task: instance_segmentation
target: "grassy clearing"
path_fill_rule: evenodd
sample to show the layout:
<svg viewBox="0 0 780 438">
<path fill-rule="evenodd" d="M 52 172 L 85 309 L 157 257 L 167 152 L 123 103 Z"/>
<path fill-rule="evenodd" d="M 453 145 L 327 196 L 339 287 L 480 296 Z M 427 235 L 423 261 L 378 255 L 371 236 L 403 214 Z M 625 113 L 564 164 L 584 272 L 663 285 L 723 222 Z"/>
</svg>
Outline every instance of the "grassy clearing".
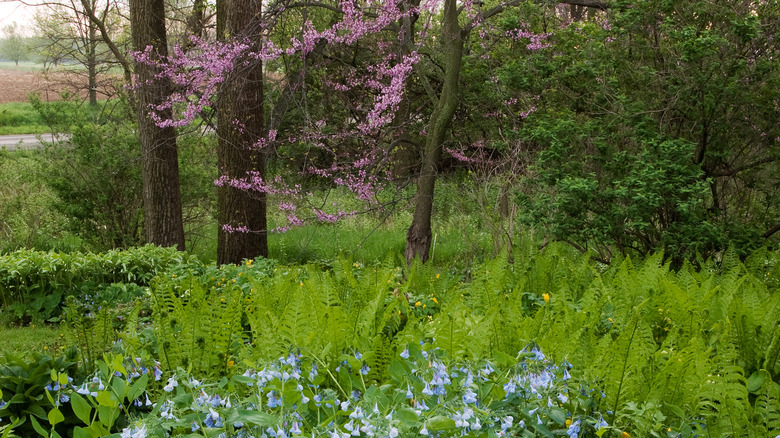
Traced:
<svg viewBox="0 0 780 438">
<path fill-rule="evenodd" d="M 12 61 L 0 61 L 0 69 L 6 70 L 17 71 L 41 71 L 44 66 L 43 64 L 31 61 L 21 61 L 17 64 Z"/>
<path fill-rule="evenodd" d="M 4 362 L 6 354 L 20 355 L 27 357 L 36 352 L 53 354 L 65 349 L 65 345 L 64 336 L 59 327 L 33 325 L 25 327 L 6 327 L 0 324 L 0 337 L 3 341 L 3 346 L 0 350 L 0 363 Z"/>
<path fill-rule="evenodd" d="M 46 126 L 43 119 L 30 102 L 13 102 L 11 103 L 0 104 L 0 135 L 33 134 L 41 134 L 49 132 L 50 128 Z"/>
</svg>

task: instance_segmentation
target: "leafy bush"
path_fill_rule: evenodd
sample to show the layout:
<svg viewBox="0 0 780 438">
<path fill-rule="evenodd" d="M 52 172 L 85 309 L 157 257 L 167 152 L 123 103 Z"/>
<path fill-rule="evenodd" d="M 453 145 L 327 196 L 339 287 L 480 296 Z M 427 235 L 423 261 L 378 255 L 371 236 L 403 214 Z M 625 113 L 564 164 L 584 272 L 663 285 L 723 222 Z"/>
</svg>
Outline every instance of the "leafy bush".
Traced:
<svg viewBox="0 0 780 438">
<path fill-rule="evenodd" d="M 52 421 L 53 415 L 66 416 L 72 418 L 72 413 L 64 408 L 64 413 L 57 408 L 64 399 L 54 400 L 48 392 L 48 388 L 53 388 L 51 383 L 55 383 L 58 388 L 69 384 L 68 373 L 74 373 L 76 364 L 74 357 L 75 351 L 68 356 L 59 357 L 55 359 L 43 354 L 34 354 L 32 360 L 28 361 L 18 356 L 6 356 L 5 361 L 0 367 L 0 418 L 6 419 L 10 424 L 10 429 L 4 433 L 12 431 L 19 436 L 36 436 L 36 432 L 44 430 L 42 425 Z M 57 429 L 64 434 L 64 424 Z M 56 409 L 59 414 L 51 414 Z M 59 378 L 64 375 L 64 379 Z"/>
<path fill-rule="evenodd" d="M 53 206 L 57 199 L 55 194 L 40 177 L 43 166 L 37 152 L 17 151 L 11 152 L 0 149 L 0 253 L 26 247 L 42 247 L 46 249 L 61 238 L 65 218 L 54 210 Z"/>
<path fill-rule="evenodd" d="M 159 248 L 150 245 L 125 251 L 114 250 L 99 254 L 85 253 L 61 253 L 21 250 L 0 256 L 0 289 L 4 319 L 10 322 L 21 322 L 49 320 L 58 317 L 62 309 L 63 300 L 71 294 L 84 301 L 96 296 L 98 301 L 91 301 L 93 309 L 105 299 L 117 298 L 122 295 L 129 297 L 136 295 L 138 290 L 131 285 L 146 286 L 156 274 L 176 265 L 197 263 L 197 259 L 170 248 Z"/>
<path fill-rule="evenodd" d="M 66 95 L 64 101 L 45 103 L 33 98 L 33 105 L 59 140 L 46 147 L 41 163 L 45 170 L 38 177 L 58 196 L 53 206 L 67 221 L 67 230 L 81 237 L 86 247 L 96 250 L 130 247 L 145 244 L 142 187 L 142 157 L 136 128 L 127 113 L 127 103 L 121 100 L 108 101 L 95 108 L 81 105 Z M 215 189 L 213 184 L 217 171 L 213 136 L 181 135 L 180 174 L 182 193 L 183 218 L 189 235 L 188 247 L 193 247 L 203 236 L 203 229 L 213 222 L 215 203 Z"/>
<path fill-rule="evenodd" d="M 531 136 L 546 147 L 539 155 L 538 167 L 539 181 L 547 188 L 547 194 L 524 201 L 530 208 L 526 217 L 547 227 L 554 238 L 571 243 L 581 250 L 592 249 L 608 261 L 614 248 L 620 254 L 637 254 L 642 257 L 659 249 L 679 263 L 684 259 L 692 259 L 697 254 L 711 255 L 728 245 L 728 240 L 735 230 L 724 230 L 712 221 L 708 210 L 709 188 L 701 169 L 690 160 L 696 144 L 680 139 L 655 138 L 646 133 L 638 151 L 630 151 L 611 145 L 613 134 L 595 122 L 583 122 L 567 112 L 547 119 L 540 116 Z M 746 239 L 739 250 L 750 251 L 757 240 Z M 638 141 L 625 138 L 626 143 Z"/>
<path fill-rule="evenodd" d="M 90 246 L 99 250 L 132 246 L 145 243 L 143 235 L 143 207 L 140 153 L 137 136 L 131 124 L 125 122 L 125 106 L 114 102 L 106 104 L 103 112 L 67 99 L 68 95 L 64 101 L 45 104 L 33 98 L 33 105 L 60 140 L 49 145 L 44 153 L 45 175 L 43 180 L 58 195 L 57 210 L 68 219 L 68 230 L 82 237 Z"/>
</svg>

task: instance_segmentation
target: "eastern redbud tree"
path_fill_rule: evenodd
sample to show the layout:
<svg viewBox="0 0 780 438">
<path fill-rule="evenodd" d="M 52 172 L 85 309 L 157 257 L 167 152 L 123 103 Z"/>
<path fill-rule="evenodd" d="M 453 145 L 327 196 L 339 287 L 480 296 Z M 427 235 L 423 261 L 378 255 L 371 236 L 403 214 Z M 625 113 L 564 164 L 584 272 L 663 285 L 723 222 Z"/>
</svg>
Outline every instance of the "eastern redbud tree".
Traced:
<svg viewBox="0 0 780 438">
<path fill-rule="evenodd" d="M 418 189 L 412 201 L 415 212 L 407 237 L 406 259 L 427 259 L 431 240 L 431 217 L 435 185 L 443 160 L 454 158 L 473 163 L 472 152 L 482 153 L 487 139 L 472 135 L 470 144 L 450 140 L 457 109 L 465 103 L 460 77 L 466 58 L 490 59 L 490 49 L 474 50 L 463 42 L 476 37 L 485 43 L 500 39 L 512 45 L 521 45 L 526 53 L 539 53 L 550 46 L 554 28 L 540 31 L 519 20 L 512 26 L 490 24 L 502 13 L 522 2 L 505 2 L 492 4 L 438 0 L 402 2 L 380 1 L 299 2 L 286 0 L 269 4 L 254 24 L 255 41 L 241 36 L 221 41 L 211 41 L 193 37 L 187 47 L 176 47 L 167 59 L 156 61 L 146 51 L 134 54 L 138 62 L 158 62 L 163 76 L 173 81 L 176 90 L 165 103 L 148 108 L 159 126 L 181 127 L 190 124 L 210 109 L 220 110 L 220 99 L 229 84 L 231 73 L 264 64 L 265 130 L 252 138 L 249 148 L 267 158 L 289 149 L 297 152 L 295 172 L 267 177 L 264 168 L 238 175 L 223 173 L 215 182 L 218 186 L 235 188 L 262 197 L 275 196 L 288 221 L 271 230 L 257 230 L 239 222 L 220 224 L 224 232 L 245 234 L 279 232 L 314 221 L 334 222 L 357 213 L 318 202 L 302 182 L 322 179 L 349 190 L 370 209 L 399 204 L 398 188 L 415 181 Z M 484 77 L 491 87 L 490 98 L 480 103 L 486 118 L 505 125 L 507 115 L 517 123 L 535 111 L 534 96 L 505 94 L 499 77 Z M 240 134 L 246 130 L 245 120 L 231 119 L 229 129 Z M 502 156 L 513 156 L 490 146 L 490 150 Z M 517 168 L 506 164 L 501 172 L 512 172 Z M 549 8 L 550 17 L 556 17 L 555 8 Z M 174 117 L 160 116 L 172 112 Z"/>
</svg>

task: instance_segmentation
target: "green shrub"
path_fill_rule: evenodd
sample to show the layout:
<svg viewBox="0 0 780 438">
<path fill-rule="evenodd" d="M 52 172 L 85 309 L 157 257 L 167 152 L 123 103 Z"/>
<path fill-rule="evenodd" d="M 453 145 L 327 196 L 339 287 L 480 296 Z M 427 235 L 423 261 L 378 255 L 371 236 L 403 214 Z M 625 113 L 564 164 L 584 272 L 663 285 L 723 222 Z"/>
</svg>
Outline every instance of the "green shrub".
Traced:
<svg viewBox="0 0 780 438">
<path fill-rule="evenodd" d="M 70 295 L 75 295 L 84 303 L 90 302 L 92 310 L 104 300 L 112 300 L 124 295 L 129 298 L 138 294 L 138 286 L 147 286 L 154 276 L 176 265 L 197 263 L 197 259 L 177 251 L 173 248 L 160 248 L 149 245 L 124 251 L 114 250 L 99 254 L 87 253 L 61 253 L 21 250 L 0 256 L 0 289 L 3 317 L 8 322 L 46 321 L 59 316 L 64 299 Z"/>
<path fill-rule="evenodd" d="M 57 200 L 55 194 L 40 177 L 43 167 L 38 151 L 17 151 L 11 152 L 3 150 L 0 153 L 0 253 L 26 247 L 37 247 L 46 250 L 53 241 L 65 238 L 62 232 L 66 218 L 56 212 L 53 207 Z"/>
<path fill-rule="evenodd" d="M 57 428 L 61 436 L 67 436 L 65 432 L 68 423 L 73 423 L 74 417 L 68 405 L 61 406 L 63 399 L 54 400 L 49 392 L 54 382 L 58 389 L 69 384 L 68 375 L 76 372 L 75 352 L 73 350 L 69 355 L 55 358 L 37 352 L 30 361 L 18 356 L 6 356 L 4 363 L 0 365 L 0 417 L 10 423 L 10 428 L 16 436 L 29 437 L 38 435 L 39 431 L 47 430 L 50 423 L 54 426 L 61 422 Z M 63 419 L 57 422 L 52 419 L 58 415 Z M 54 409 L 60 414 L 51 414 Z M 59 376 L 65 376 L 60 382 Z M 50 436 L 47 432 L 43 436 Z"/>
</svg>

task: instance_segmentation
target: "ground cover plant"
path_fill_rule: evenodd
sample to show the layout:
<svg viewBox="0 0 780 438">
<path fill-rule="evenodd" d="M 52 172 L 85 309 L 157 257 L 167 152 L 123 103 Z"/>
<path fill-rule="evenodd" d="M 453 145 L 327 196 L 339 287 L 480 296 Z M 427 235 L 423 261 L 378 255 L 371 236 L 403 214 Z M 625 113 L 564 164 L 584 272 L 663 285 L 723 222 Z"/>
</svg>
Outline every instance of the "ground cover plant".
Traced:
<svg viewBox="0 0 780 438">
<path fill-rule="evenodd" d="M 777 252 L 760 251 L 742 262 L 731 250 L 719 261 L 707 260 L 672 271 L 660 253 L 641 261 L 628 258 L 611 266 L 601 265 L 569 247 L 553 243 L 540 252 L 531 246 L 516 250 L 513 264 L 503 256 L 481 264 L 467 277 L 430 264 L 399 268 L 392 260 L 365 264 L 341 257 L 327 264 L 284 265 L 263 259 L 219 267 L 183 262 L 158 273 L 130 311 L 85 313 L 71 300 L 63 328 L 69 349 L 58 364 L 45 357 L 7 360 L 0 373 L 3 402 L 0 425 L 10 435 L 33 436 L 39 428 L 45 436 L 100 436 L 111 433 L 127 436 L 264 436 L 607 436 L 774 436 L 780 427 L 780 335 L 780 275 Z M 37 363 L 47 378 L 27 378 L 40 396 L 33 411 L 23 408 L 32 402 L 18 396 L 18 375 Z"/>
<path fill-rule="evenodd" d="M 4 323 L 56 321 L 60 316 L 65 299 L 69 296 L 75 296 L 79 301 L 90 304 L 89 310 L 94 310 L 105 301 L 115 304 L 130 301 L 160 272 L 176 265 L 186 264 L 192 258 L 185 254 L 171 249 L 146 246 L 127 251 L 116 250 L 98 254 L 77 252 L 69 253 L 20 250 L 0 256 L 0 300 L 2 304 L 1 315 Z"/>
</svg>

